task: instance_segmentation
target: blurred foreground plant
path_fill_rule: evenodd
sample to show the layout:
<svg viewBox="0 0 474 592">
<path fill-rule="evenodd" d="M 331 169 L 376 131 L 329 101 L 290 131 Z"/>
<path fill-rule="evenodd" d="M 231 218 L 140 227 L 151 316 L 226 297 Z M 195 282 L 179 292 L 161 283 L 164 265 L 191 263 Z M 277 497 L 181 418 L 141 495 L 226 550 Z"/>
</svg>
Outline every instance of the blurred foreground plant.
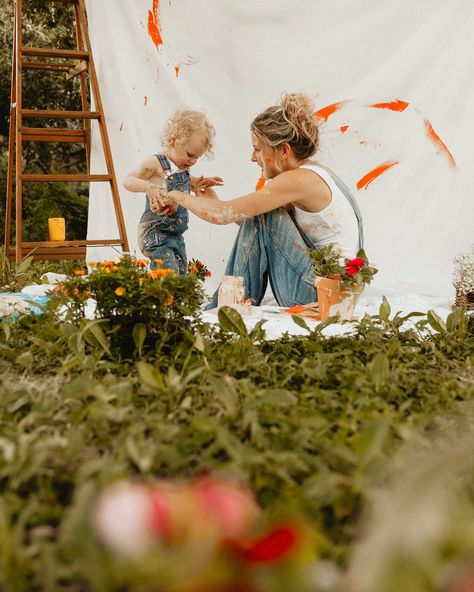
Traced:
<svg viewBox="0 0 474 592">
<path fill-rule="evenodd" d="M 251 491 L 237 483 L 210 476 L 188 481 L 167 480 L 149 484 L 126 481 L 118 482 L 102 491 L 92 510 L 92 529 L 109 551 L 108 559 L 117 565 L 119 575 L 115 583 L 121 586 L 133 584 L 140 580 L 145 589 L 158 589 L 163 592 L 272 592 L 293 590 L 315 592 L 310 582 L 310 570 L 315 558 L 313 547 L 314 537 L 310 529 L 299 520 L 268 520 L 257 505 Z"/>
</svg>

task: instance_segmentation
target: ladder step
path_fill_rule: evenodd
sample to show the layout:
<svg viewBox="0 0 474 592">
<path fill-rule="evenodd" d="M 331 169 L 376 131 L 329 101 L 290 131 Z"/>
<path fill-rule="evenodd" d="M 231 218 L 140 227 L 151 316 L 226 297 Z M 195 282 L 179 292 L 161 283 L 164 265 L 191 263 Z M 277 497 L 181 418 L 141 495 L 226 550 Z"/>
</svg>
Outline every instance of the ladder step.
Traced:
<svg viewBox="0 0 474 592">
<path fill-rule="evenodd" d="M 75 259 L 85 258 L 86 254 L 86 246 L 81 247 L 59 247 L 55 248 L 51 247 L 47 248 L 40 248 L 33 251 L 29 249 L 21 249 L 21 257 L 31 256 L 35 260 L 43 260 L 41 259 L 52 260 Z M 8 253 L 8 258 L 14 261 L 16 257 L 16 252 L 14 248 L 9 248 Z"/>
<path fill-rule="evenodd" d="M 75 50 L 70 50 L 47 48 L 25 47 L 21 47 L 21 55 L 40 57 L 62 58 L 85 59 L 89 59 L 89 52 L 85 51 Z"/>
<path fill-rule="evenodd" d="M 69 129 L 47 128 L 32 128 L 24 127 L 20 129 L 21 137 L 22 141 L 41 142 L 59 142 L 82 143 L 86 143 L 86 135 L 84 129 Z"/>
<path fill-rule="evenodd" d="M 100 119 L 100 112 L 80 111 L 68 111 L 50 110 L 28 109 L 21 109 L 21 115 L 25 118 L 59 118 L 82 119 Z"/>
<path fill-rule="evenodd" d="M 23 182 L 55 182 L 59 181 L 76 182 L 86 182 L 90 181 L 103 182 L 112 180 L 112 176 L 107 174 L 100 175 L 76 174 L 22 174 L 20 177 Z"/>
<path fill-rule="evenodd" d="M 120 245 L 122 240 L 118 239 L 101 239 L 99 240 L 85 240 L 45 241 L 21 242 L 19 246 L 23 249 L 28 248 L 41 248 L 64 247 L 78 247 L 92 245 L 111 245 L 109 244 Z"/>
<path fill-rule="evenodd" d="M 75 67 L 75 64 L 69 63 L 58 64 L 48 63 L 29 61 L 22 61 L 22 69 L 31 69 L 52 71 L 69 72 L 70 69 Z"/>
</svg>

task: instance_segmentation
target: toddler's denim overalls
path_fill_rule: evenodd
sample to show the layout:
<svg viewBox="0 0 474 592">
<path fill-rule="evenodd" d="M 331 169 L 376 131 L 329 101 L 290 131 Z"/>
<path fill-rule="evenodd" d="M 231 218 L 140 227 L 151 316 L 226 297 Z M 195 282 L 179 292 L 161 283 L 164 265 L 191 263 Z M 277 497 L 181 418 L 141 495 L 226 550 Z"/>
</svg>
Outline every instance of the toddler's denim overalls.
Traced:
<svg viewBox="0 0 474 592">
<path fill-rule="evenodd" d="M 176 273 L 183 274 L 187 273 L 187 258 L 183 234 L 188 227 L 189 216 L 187 210 L 180 205 L 174 213 L 164 216 L 156 215 L 151 209 L 149 199 L 147 195 L 146 200 L 146 206 L 138 227 L 138 244 L 143 254 L 150 259 L 150 266 L 152 270 L 157 267 L 156 259 L 163 259 L 163 267 L 174 269 Z M 186 170 L 181 170 L 171 174 L 171 169 L 169 161 L 164 155 L 156 154 L 165 173 L 168 191 L 177 190 L 188 193 L 190 192 L 190 173 Z"/>
</svg>

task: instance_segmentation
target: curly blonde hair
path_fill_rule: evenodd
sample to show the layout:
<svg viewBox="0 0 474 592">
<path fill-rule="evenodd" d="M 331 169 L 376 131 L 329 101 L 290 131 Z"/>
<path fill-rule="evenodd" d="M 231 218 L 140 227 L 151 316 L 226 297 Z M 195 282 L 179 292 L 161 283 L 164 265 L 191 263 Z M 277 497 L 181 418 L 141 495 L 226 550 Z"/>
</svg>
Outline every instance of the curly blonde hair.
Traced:
<svg viewBox="0 0 474 592">
<path fill-rule="evenodd" d="M 204 114 L 201 112 L 191 110 L 177 109 L 170 117 L 165 124 L 161 137 L 162 146 L 169 149 L 174 138 L 179 145 L 184 145 L 195 132 L 202 132 L 206 135 L 207 141 L 207 148 L 205 154 L 210 159 L 213 155 L 212 150 L 215 133 L 215 129 Z"/>
<path fill-rule="evenodd" d="M 278 104 L 270 107 L 258 115 L 251 124 L 251 131 L 266 144 L 271 147 L 276 148 L 285 142 L 289 144 L 298 160 L 305 160 L 316 153 L 319 143 L 319 130 L 312 104 L 308 96 L 302 93 L 284 93 Z"/>
</svg>

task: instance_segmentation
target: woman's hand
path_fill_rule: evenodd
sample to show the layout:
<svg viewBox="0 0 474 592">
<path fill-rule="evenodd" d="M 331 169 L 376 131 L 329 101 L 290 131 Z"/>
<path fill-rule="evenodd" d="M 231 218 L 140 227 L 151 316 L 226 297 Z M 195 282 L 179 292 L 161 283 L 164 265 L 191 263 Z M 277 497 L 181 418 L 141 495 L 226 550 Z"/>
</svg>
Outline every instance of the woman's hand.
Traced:
<svg viewBox="0 0 474 592">
<path fill-rule="evenodd" d="M 162 189 L 159 185 L 150 182 L 150 185 L 146 192 L 149 199 L 151 209 L 156 215 L 161 216 L 166 216 L 176 211 L 177 205 L 171 200 L 167 200 L 163 198 L 161 194 L 167 195 L 167 192 Z"/>
</svg>

